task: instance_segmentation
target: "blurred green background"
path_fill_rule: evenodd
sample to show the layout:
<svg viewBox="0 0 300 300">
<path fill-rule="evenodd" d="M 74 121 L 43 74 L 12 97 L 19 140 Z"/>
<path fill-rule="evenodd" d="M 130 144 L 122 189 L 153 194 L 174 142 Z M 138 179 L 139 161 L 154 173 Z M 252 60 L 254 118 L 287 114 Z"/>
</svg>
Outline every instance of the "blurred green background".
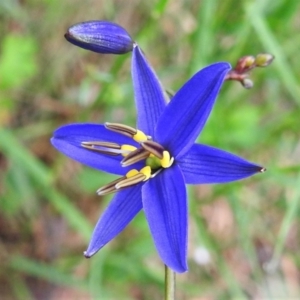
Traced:
<svg viewBox="0 0 300 300">
<path fill-rule="evenodd" d="M 209 0 L 106 1 L 102 0 L 0 0 L 0 270 L 0 299 L 163 299 L 164 269 L 154 247 L 142 212 L 121 234 L 89 261 L 81 254 L 86 248 L 94 225 L 111 197 L 96 197 L 95 190 L 113 178 L 72 161 L 53 149 L 49 142 L 52 132 L 62 124 L 76 122 L 98 122 L 113 121 L 135 126 L 135 114 L 130 68 L 131 56 L 98 55 L 78 48 L 65 41 L 63 35 L 68 27 L 78 22 L 96 19 L 107 19 L 118 23 L 126 28 L 143 49 L 165 87 L 175 91 L 196 71 L 215 61 L 228 61 L 234 64 L 241 56 L 269 52 L 277 57 L 269 68 L 255 70 L 251 75 L 255 87 L 248 91 L 237 82 L 226 82 L 221 92 L 214 110 L 200 138 L 201 142 L 230 151 L 266 167 L 269 171 L 239 182 L 222 185 L 203 185 L 190 188 L 189 272 L 177 276 L 177 298 L 197 300 L 226 299 L 295 299 L 300 297 L 299 205 L 300 195 L 300 145 L 299 141 L 300 117 L 300 59 L 300 2 L 296 0 L 219 1 Z"/>
</svg>

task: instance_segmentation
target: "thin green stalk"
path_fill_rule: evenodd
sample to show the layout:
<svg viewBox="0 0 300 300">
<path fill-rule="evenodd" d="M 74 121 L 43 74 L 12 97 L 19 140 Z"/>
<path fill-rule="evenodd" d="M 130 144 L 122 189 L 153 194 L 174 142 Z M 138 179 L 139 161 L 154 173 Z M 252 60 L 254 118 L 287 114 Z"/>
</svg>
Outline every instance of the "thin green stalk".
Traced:
<svg viewBox="0 0 300 300">
<path fill-rule="evenodd" d="M 300 201 L 299 202 L 300 196 L 300 192 L 298 188 L 295 188 L 293 196 L 290 200 L 288 207 L 280 228 L 277 241 L 275 245 L 273 256 L 268 265 L 269 269 L 273 270 L 278 267 L 279 262 L 284 250 L 285 244 L 288 234 L 295 219 L 296 218 L 299 207 Z M 298 187 L 300 183 L 300 177 L 299 175 L 295 182 L 295 187 Z"/>
<path fill-rule="evenodd" d="M 211 17 L 214 16 L 217 8 L 217 1 L 213 0 L 205 0 L 200 2 L 202 3 L 199 8 L 198 17 L 199 26 L 196 32 L 193 43 L 193 62 L 190 66 L 190 75 L 192 75 L 207 64 L 211 59 L 215 41 L 214 25 L 215 19 Z"/>
<path fill-rule="evenodd" d="M 175 283 L 176 279 L 175 276 L 175 272 L 173 271 L 165 265 L 165 300 L 175 300 Z"/>
</svg>

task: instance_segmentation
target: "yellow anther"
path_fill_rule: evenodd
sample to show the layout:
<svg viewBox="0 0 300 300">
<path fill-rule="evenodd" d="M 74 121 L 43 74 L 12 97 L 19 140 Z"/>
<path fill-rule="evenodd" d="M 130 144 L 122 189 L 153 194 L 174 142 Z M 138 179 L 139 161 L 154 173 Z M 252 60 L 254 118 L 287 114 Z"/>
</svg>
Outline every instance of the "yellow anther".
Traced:
<svg viewBox="0 0 300 300">
<path fill-rule="evenodd" d="M 161 165 L 163 168 L 167 168 L 171 166 L 173 162 L 173 161 L 170 156 L 170 153 L 167 151 L 163 151 L 163 157 L 160 161 Z"/>
<path fill-rule="evenodd" d="M 122 156 L 126 157 L 129 153 L 137 149 L 137 148 L 131 145 L 123 144 L 125 145 L 121 145 L 121 150 L 125 151 L 129 151 L 128 152 L 122 153 Z"/>
<path fill-rule="evenodd" d="M 137 142 L 142 142 L 147 140 L 147 137 L 142 131 L 138 130 L 137 131 L 135 135 L 133 135 L 133 139 Z"/>
<path fill-rule="evenodd" d="M 138 174 L 140 172 L 138 170 L 134 169 L 130 170 L 128 173 L 127 171 L 126 178 L 130 178 Z"/>
<path fill-rule="evenodd" d="M 149 179 L 151 175 L 151 170 L 150 166 L 146 166 L 140 170 L 140 174 L 141 173 L 147 177 L 142 181 L 145 181 Z"/>
</svg>

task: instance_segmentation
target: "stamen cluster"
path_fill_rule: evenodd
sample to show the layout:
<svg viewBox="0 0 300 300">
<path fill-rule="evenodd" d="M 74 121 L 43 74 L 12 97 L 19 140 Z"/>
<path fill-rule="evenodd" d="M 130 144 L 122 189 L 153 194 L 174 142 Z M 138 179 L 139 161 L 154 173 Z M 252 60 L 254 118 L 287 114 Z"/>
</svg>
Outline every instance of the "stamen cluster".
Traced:
<svg viewBox="0 0 300 300">
<path fill-rule="evenodd" d="M 81 143 L 81 146 L 86 149 L 99 152 L 106 155 L 112 155 L 110 156 L 121 155 L 125 157 L 120 162 L 123 168 L 137 163 L 141 161 L 145 160 L 145 167 L 139 170 L 133 169 L 126 173 L 126 175 L 104 186 L 97 190 L 97 195 L 106 195 L 137 184 L 154 177 L 164 168 L 168 168 L 174 163 L 174 158 L 170 156 L 170 153 L 163 148 L 159 143 L 152 141 L 152 137 L 146 135 L 141 131 L 126 125 L 115 123 L 105 123 L 105 127 L 110 130 L 129 137 L 138 142 L 141 148 L 126 144 L 122 145 L 115 143 L 103 141 L 85 141 Z"/>
</svg>

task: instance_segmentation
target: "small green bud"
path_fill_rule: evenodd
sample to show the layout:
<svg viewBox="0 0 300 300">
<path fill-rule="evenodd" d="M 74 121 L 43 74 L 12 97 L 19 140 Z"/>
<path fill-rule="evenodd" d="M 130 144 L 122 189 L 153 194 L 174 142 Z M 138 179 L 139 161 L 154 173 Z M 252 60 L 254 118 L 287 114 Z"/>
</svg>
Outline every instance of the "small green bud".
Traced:
<svg viewBox="0 0 300 300">
<path fill-rule="evenodd" d="M 258 54 L 255 59 L 255 64 L 259 67 L 265 67 L 271 64 L 275 57 L 273 55 L 266 53 L 260 53 L 262 54 Z"/>
<path fill-rule="evenodd" d="M 250 68 L 252 65 L 253 67 L 253 65 L 255 61 L 255 57 L 253 56 L 246 56 L 244 60 L 244 63 L 246 68 Z"/>
<path fill-rule="evenodd" d="M 255 57 L 253 56 L 244 56 L 239 59 L 235 68 L 234 69 L 239 73 L 244 73 L 248 71 L 249 69 L 253 68 L 255 61 Z"/>
</svg>

